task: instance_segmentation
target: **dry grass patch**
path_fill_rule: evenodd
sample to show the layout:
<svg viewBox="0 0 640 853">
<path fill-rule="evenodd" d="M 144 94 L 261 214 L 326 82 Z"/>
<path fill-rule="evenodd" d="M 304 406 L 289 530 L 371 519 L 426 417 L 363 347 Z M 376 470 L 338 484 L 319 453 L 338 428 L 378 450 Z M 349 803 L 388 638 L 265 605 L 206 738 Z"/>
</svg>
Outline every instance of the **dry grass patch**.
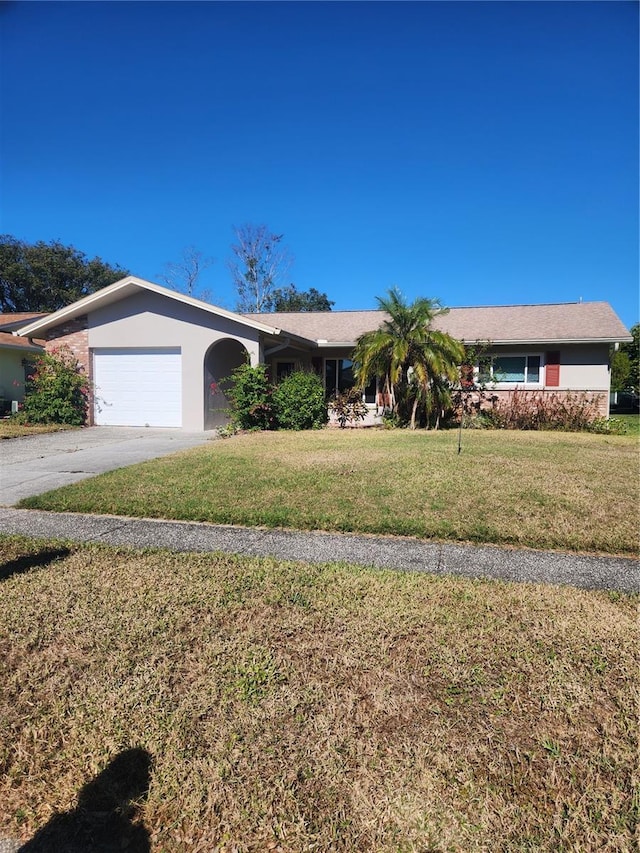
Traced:
<svg viewBox="0 0 640 853">
<path fill-rule="evenodd" d="M 64 511 L 94 512 L 207 521 L 221 523 L 406 535 L 523 546 L 628 554 L 638 554 L 637 509 L 640 496 L 637 472 L 638 446 L 635 438 L 581 434 L 497 432 L 467 432 L 464 437 L 463 453 L 458 456 L 455 432 L 415 433 L 404 431 L 326 430 L 317 432 L 249 434 L 97 477 L 23 502 L 23 506 Z"/>
<path fill-rule="evenodd" d="M 24 424 L 12 418 L 0 419 L 0 440 L 62 431 L 64 430 L 79 429 L 79 427 L 57 424 Z"/>
<path fill-rule="evenodd" d="M 1 545 L 0 681 L 0 831 L 28 838 L 56 813 L 72 813 L 81 787 L 127 748 L 143 749 L 153 758 L 152 781 L 131 813 L 133 822 L 150 837 L 151 851 L 400 851 L 631 850 L 636 819 L 631 792 L 637 753 L 636 597 L 598 592 L 372 571 L 341 565 L 320 566 L 216 555 L 187 555 L 33 543 L 5 537 Z"/>
</svg>

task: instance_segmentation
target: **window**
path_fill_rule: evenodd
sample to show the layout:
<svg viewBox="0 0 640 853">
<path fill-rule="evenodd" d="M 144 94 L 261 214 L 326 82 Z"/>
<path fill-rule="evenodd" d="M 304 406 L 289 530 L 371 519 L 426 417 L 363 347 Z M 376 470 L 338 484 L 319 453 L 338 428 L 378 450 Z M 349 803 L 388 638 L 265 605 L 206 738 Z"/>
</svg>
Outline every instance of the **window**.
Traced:
<svg viewBox="0 0 640 853">
<path fill-rule="evenodd" d="M 296 367 L 295 362 L 291 361 L 277 361 L 275 366 L 276 368 L 276 384 L 278 384 L 289 375 L 294 372 Z"/>
<path fill-rule="evenodd" d="M 377 382 L 374 377 L 365 388 L 364 391 L 364 399 L 367 404 L 376 404 L 377 386 Z"/>
<path fill-rule="evenodd" d="M 327 397 L 332 397 L 354 386 L 355 382 L 353 374 L 353 362 L 349 359 L 325 359 L 325 369 L 324 373 L 325 383 L 325 388 Z M 376 382 L 374 378 L 364 390 L 363 399 L 368 403 L 374 404 L 376 399 Z"/>
<path fill-rule="evenodd" d="M 325 359 L 325 389 L 328 396 L 334 396 L 354 386 L 353 369 L 353 362 L 349 359 Z"/>
<path fill-rule="evenodd" d="M 540 377 L 541 355 L 510 355 L 508 356 L 499 356 L 485 357 L 480 360 L 478 371 L 478 381 L 483 384 L 493 383 L 498 384 L 540 384 Z"/>
</svg>

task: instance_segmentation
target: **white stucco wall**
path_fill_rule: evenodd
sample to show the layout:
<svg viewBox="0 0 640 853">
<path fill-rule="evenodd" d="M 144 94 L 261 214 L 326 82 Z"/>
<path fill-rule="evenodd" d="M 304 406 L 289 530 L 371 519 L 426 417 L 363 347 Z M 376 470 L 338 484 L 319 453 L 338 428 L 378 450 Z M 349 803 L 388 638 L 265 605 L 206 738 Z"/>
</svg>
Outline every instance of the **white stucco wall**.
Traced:
<svg viewBox="0 0 640 853">
<path fill-rule="evenodd" d="M 609 344 L 593 344 L 591 345 L 576 345 L 559 347 L 560 355 L 560 388 L 568 390 L 601 391 L 609 393 L 610 382 L 609 359 Z"/>
<path fill-rule="evenodd" d="M 241 342 L 249 353 L 252 365 L 259 362 L 259 332 L 247 326 L 152 292 L 144 292 L 96 310 L 88 315 L 88 336 L 90 349 L 116 347 L 180 347 L 182 355 L 182 429 L 198 431 L 205 429 L 204 404 L 204 361 L 208 348 L 217 341 L 230 337 Z"/>
</svg>

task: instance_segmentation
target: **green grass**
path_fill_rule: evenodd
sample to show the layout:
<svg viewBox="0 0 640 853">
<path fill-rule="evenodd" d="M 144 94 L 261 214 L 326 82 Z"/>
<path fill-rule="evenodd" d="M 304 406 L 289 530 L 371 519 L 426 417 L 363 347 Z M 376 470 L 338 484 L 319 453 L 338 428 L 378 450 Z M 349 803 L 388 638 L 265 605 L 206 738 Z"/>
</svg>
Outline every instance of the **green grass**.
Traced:
<svg viewBox="0 0 640 853">
<path fill-rule="evenodd" d="M 632 436 L 640 436 L 640 415 L 636 414 L 623 414 L 621 415 L 611 415 L 615 420 L 623 422 L 625 426 L 627 435 Z"/>
<path fill-rule="evenodd" d="M 509 853 L 516 851 L 630 851 L 634 843 L 633 774 L 637 772 L 638 702 L 637 597 L 538 585 L 512 584 L 218 555 L 194 555 L 33 542 L 0 536 L 0 833 L 27 840 L 39 829 L 93 816 L 78 809 L 78 796 L 95 777 L 128 749 L 146 750 L 153 762 L 150 781 L 120 814 L 135 822 L 153 853 L 281 851 Z"/>
<path fill-rule="evenodd" d="M 169 457 L 119 470 L 22 502 L 22 506 L 60 511 L 91 512 L 194 520 L 230 524 L 403 535 L 579 551 L 637 554 L 638 443 L 630 437 L 545 432 L 465 432 L 462 453 L 457 455 L 457 433 L 360 430 L 325 430 L 305 433 L 263 433 L 242 435 Z"/>
</svg>

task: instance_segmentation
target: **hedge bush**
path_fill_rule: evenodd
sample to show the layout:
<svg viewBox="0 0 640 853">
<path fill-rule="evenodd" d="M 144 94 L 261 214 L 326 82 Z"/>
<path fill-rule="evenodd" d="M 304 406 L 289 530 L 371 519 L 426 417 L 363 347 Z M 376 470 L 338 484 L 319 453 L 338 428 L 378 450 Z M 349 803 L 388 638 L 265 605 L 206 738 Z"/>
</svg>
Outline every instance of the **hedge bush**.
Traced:
<svg viewBox="0 0 640 853">
<path fill-rule="evenodd" d="M 620 432 L 620 425 L 609 421 L 599 416 L 598 400 L 585 393 L 564 394 L 543 394 L 516 389 L 506 398 L 491 397 L 489 406 L 481 409 L 482 399 L 476 402 L 477 411 L 464 412 L 464 425 L 471 428 L 518 430 L 552 430 L 576 432 L 581 431 L 615 433 Z"/>
<path fill-rule="evenodd" d="M 323 384 L 321 377 L 312 372 L 296 371 L 287 376 L 273 391 L 273 398 L 276 410 L 278 428 L 295 430 L 318 429 L 325 425 L 328 419 L 327 406 Z"/>
</svg>

